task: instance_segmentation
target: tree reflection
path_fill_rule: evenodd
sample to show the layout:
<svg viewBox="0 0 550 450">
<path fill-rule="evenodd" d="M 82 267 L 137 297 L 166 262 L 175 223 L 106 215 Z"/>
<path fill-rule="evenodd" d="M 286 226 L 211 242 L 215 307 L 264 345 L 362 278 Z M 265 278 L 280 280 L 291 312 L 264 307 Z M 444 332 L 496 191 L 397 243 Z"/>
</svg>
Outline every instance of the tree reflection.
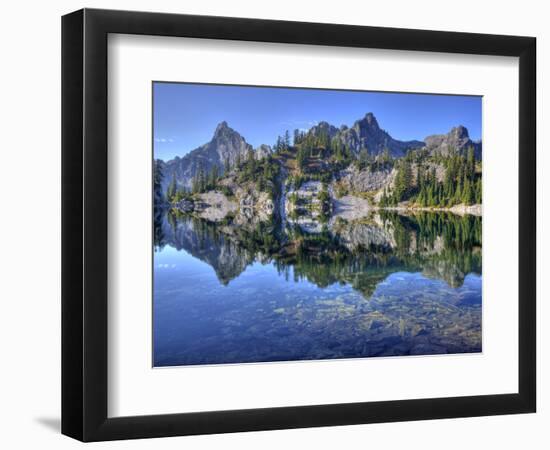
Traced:
<svg viewBox="0 0 550 450">
<path fill-rule="evenodd" d="M 423 212 L 407 215 L 385 211 L 368 218 L 351 222 L 339 219 L 323 225 L 320 233 L 309 233 L 297 226 L 283 225 L 275 219 L 248 225 L 237 223 L 231 216 L 220 222 L 210 222 L 190 215 L 169 213 L 154 216 L 154 242 L 156 251 L 168 245 L 178 250 L 184 250 L 213 267 L 221 283 L 226 284 L 241 274 L 253 262 L 272 263 L 282 275 L 297 280 L 305 279 L 321 288 L 337 283 L 348 284 L 367 298 L 371 296 L 378 284 L 394 272 L 422 272 L 425 276 L 442 280 L 452 287 L 460 287 L 468 273 L 481 274 L 482 222 L 480 217 L 468 215 L 462 216 L 446 213 Z"/>
</svg>

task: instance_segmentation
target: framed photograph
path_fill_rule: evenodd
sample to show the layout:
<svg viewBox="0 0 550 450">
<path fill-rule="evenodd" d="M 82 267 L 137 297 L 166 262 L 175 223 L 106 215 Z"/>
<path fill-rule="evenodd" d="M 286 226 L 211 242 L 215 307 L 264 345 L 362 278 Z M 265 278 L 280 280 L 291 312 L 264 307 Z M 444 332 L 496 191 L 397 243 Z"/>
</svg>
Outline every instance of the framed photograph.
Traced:
<svg viewBox="0 0 550 450">
<path fill-rule="evenodd" d="M 84 9 L 62 17 L 62 242 L 62 433 L 83 441 L 93 441 L 536 412 L 536 276 L 535 38 L 231 18 Z"/>
</svg>

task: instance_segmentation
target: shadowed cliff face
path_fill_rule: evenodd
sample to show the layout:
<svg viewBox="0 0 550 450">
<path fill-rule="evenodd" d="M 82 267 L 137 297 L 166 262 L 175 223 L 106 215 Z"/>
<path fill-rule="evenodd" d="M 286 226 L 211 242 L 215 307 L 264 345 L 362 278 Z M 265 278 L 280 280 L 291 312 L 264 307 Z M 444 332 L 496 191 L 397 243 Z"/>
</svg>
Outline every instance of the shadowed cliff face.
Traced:
<svg viewBox="0 0 550 450">
<path fill-rule="evenodd" d="M 320 233 L 308 233 L 298 226 L 284 226 L 276 221 L 259 223 L 252 227 L 244 227 L 227 220 L 222 223 L 214 223 L 194 217 L 169 213 L 155 225 L 155 246 L 160 249 L 167 245 L 178 250 L 183 250 L 211 266 L 215 271 L 220 282 L 225 285 L 243 273 L 247 267 L 255 262 L 272 263 L 282 272 L 291 270 L 295 278 L 303 278 L 322 288 L 338 283 L 348 284 L 368 298 L 380 282 L 395 272 L 420 272 L 428 277 L 445 281 L 451 287 L 460 287 L 468 273 L 481 273 L 481 218 L 472 216 L 463 217 L 441 213 L 423 213 L 407 216 L 386 213 L 357 221 L 336 220 L 324 225 Z"/>
</svg>

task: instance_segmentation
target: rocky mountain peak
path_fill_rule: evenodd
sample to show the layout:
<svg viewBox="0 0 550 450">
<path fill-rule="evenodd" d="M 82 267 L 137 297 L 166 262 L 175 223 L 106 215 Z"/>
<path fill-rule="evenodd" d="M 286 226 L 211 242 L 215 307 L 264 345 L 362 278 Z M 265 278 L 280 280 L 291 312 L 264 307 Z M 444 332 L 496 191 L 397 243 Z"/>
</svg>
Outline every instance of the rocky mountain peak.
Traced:
<svg viewBox="0 0 550 450">
<path fill-rule="evenodd" d="M 448 134 L 456 139 L 465 139 L 469 138 L 469 134 L 467 128 L 461 125 L 455 127 L 454 126 Z"/>
<path fill-rule="evenodd" d="M 409 148 L 419 148 L 424 146 L 424 143 L 420 141 L 400 141 L 392 138 L 385 130 L 381 129 L 376 118 L 372 112 L 368 112 L 362 119 L 356 121 L 351 128 L 340 129 L 340 140 L 357 155 L 363 150 L 367 148 L 368 153 L 375 156 L 381 153 L 387 148 L 393 157 L 403 157 Z"/>
<path fill-rule="evenodd" d="M 376 132 L 380 131 L 380 127 L 376 118 L 372 112 L 368 112 L 364 118 L 359 120 L 355 122 L 354 127 L 356 130 L 364 132 L 372 132 L 376 133 Z"/>
<path fill-rule="evenodd" d="M 372 112 L 370 112 L 366 114 L 364 120 L 371 128 L 378 129 L 380 128 L 378 123 L 377 120 Z"/>
<path fill-rule="evenodd" d="M 217 126 L 214 133 L 213 140 L 217 137 L 221 136 L 230 132 L 236 133 L 236 131 L 229 127 L 228 123 L 225 121 L 221 121 Z"/>
<path fill-rule="evenodd" d="M 239 133 L 228 125 L 226 121 L 222 121 L 216 128 L 212 140 L 203 147 L 207 147 L 210 153 L 217 153 L 218 157 L 222 162 L 228 159 L 232 162 L 236 160 L 237 153 L 244 157 L 246 153 L 251 147 Z"/>
<path fill-rule="evenodd" d="M 478 142 L 473 142 L 469 137 L 469 133 L 466 127 L 459 125 L 454 127 L 446 134 L 436 135 L 432 135 L 425 138 L 426 147 L 433 153 L 439 153 L 443 155 L 448 155 L 452 152 L 457 152 L 463 154 L 471 147 L 473 147 L 476 159 L 481 159 L 481 144 Z"/>
<path fill-rule="evenodd" d="M 311 128 L 307 133 L 316 137 L 325 136 L 329 138 L 330 142 L 338 141 L 357 157 L 364 149 L 372 156 L 377 156 L 388 150 L 391 156 L 398 158 L 405 156 L 410 149 L 426 148 L 430 153 L 445 155 L 455 152 L 464 154 L 468 148 L 473 147 L 476 159 L 481 159 L 481 142 L 473 142 L 469 137 L 468 131 L 464 126 L 460 125 L 453 128 L 446 134 L 428 136 L 424 141 L 403 141 L 392 138 L 388 132 L 380 128 L 377 120 L 372 112 L 368 112 L 364 117 L 356 121 L 352 127 L 342 126 L 338 128 L 325 121 L 320 122 Z M 228 165 L 232 167 L 246 159 L 253 151 L 255 159 L 262 159 L 272 154 L 273 150 L 268 145 L 261 145 L 254 150 L 239 133 L 230 127 L 226 121 L 222 121 L 216 126 L 212 139 L 205 144 L 193 150 L 182 157 L 177 157 L 163 164 L 164 175 L 162 187 L 164 191 L 169 183 L 175 176 L 179 187 L 190 188 L 194 177 L 202 170 L 208 173 L 216 166 L 221 174 Z"/>
<path fill-rule="evenodd" d="M 192 184 L 192 180 L 197 174 L 201 170 L 208 173 L 216 166 L 221 174 L 228 163 L 231 167 L 239 161 L 243 161 L 247 156 L 249 151 L 253 150 L 251 145 L 236 131 L 230 127 L 226 121 L 222 121 L 217 125 L 211 140 L 205 144 L 191 151 L 181 158 L 175 158 L 165 163 L 165 174 L 163 182 L 164 190 L 174 175 L 177 181 L 178 187 L 190 188 Z M 267 154 L 268 150 L 264 148 L 262 154 Z"/>
<path fill-rule="evenodd" d="M 322 121 L 310 129 L 309 133 L 310 133 L 315 136 L 319 136 L 322 133 L 326 133 L 330 139 L 331 138 L 338 132 L 338 129 L 334 126 L 325 121 Z"/>
</svg>

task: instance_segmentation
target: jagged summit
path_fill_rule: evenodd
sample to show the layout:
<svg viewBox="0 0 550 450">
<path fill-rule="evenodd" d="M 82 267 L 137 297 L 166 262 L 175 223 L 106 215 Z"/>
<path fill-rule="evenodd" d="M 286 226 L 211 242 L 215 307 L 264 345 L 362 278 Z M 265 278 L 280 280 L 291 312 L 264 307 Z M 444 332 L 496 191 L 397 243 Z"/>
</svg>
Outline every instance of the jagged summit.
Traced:
<svg viewBox="0 0 550 450">
<path fill-rule="evenodd" d="M 224 166 L 228 163 L 232 165 L 239 159 L 244 160 L 249 151 L 253 150 L 251 145 L 236 131 L 230 127 L 226 121 L 222 121 L 216 127 L 211 140 L 205 144 L 193 150 L 181 158 L 175 158 L 165 163 L 164 168 L 165 176 L 163 182 L 163 188 L 165 189 L 172 178 L 175 177 L 177 186 L 190 189 L 193 177 L 201 170 L 208 173 L 216 165 L 220 173 L 223 173 Z"/>
<path fill-rule="evenodd" d="M 454 151 L 461 153 L 465 152 L 468 148 L 473 147 L 476 159 L 481 159 L 481 143 L 472 141 L 469 136 L 467 128 L 461 125 L 453 127 L 447 134 L 432 135 L 425 138 L 426 148 L 432 153 L 438 153 L 442 155 L 447 155 Z"/>
<path fill-rule="evenodd" d="M 319 136 L 324 133 L 331 139 L 337 134 L 339 130 L 334 126 L 325 121 L 321 121 L 316 125 L 311 128 L 307 133 L 315 136 Z"/>
<path fill-rule="evenodd" d="M 387 149 L 393 158 L 399 158 L 405 156 L 410 149 L 426 148 L 432 153 L 446 155 L 453 151 L 463 152 L 472 145 L 475 151 L 476 158 L 481 159 L 481 143 L 472 141 L 469 137 L 468 130 L 462 125 L 455 126 L 446 134 L 427 136 L 424 141 L 413 140 L 409 141 L 403 141 L 395 139 L 386 131 L 380 127 L 379 123 L 373 112 L 368 112 L 360 119 L 355 121 L 351 127 L 344 125 L 337 127 L 326 121 L 321 121 L 309 129 L 306 134 L 317 137 L 325 135 L 330 141 L 337 140 L 348 149 L 357 157 L 363 151 L 367 151 L 369 155 L 375 156 L 381 154 Z M 165 175 L 163 182 L 166 186 L 175 175 L 179 186 L 189 188 L 193 178 L 199 170 L 210 171 L 215 165 L 222 172 L 227 163 L 232 165 L 247 158 L 250 151 L 254 152 L 256 159 L 261 159 L 272 153 L 271 147 L 261 144 L 255 151 L 246 140 L 224 120 L 216 126 L 211 140 L 182 157 L 177 157 L 163 164 Z"/>
<path fill-rule="evenodd" d="M 221 121 L 216 127 L 211 141 L 227 139 L 234 139 L 241 140 L 239 139 L 245 140 L 237 131 L 230 127 L 226 121 Z"/>
<path fill-rule="evenodd" d="M 355 123 L 363 126 L 367 126 L 371 128 L 371 129 L 378 130 L 380 129 L 378 122 L 376 118 L 372 112 L 368 112 L 363 119 L 360 120 Z"/>
<path fill-rule="evenodd" d="M 450 132 L 449 134 L 456 136 L 458 138 L 469 138 L 469 134 L 467 128 L 461 125 L 455 127 L 453 127 Z"/>
<path fill-rule="evenodd" d="M 371 112 L 367 112 L 364 117 L 358 120 L 350 127 L 342 125 L 338 128 L 325 121 L 320 122 L 309 130 L 308 134 L 315 136 L 326 134 L 330 140 L 336 139 L 351 150 L 357 156 L 362 150 L 366 150 L 372 155 L 377 155 L 383 152 L 387 147 L 393 157 L 401 157 L 405 155 L 408 149 L 415 148 L 419 148 L 424 146 L 423 141 L 401 141 L 394 139 L 385 131 L 381 129 L 375 115 Z"/>
<path fill-rule="evenodd" d="M 233 131 L 235 131 L 231 129 L 226 121 L 221 121 L 216 127 L 214 134 L 214 136 L 224 133 L 224 132 L 229 130 Z"/>
</svg>

